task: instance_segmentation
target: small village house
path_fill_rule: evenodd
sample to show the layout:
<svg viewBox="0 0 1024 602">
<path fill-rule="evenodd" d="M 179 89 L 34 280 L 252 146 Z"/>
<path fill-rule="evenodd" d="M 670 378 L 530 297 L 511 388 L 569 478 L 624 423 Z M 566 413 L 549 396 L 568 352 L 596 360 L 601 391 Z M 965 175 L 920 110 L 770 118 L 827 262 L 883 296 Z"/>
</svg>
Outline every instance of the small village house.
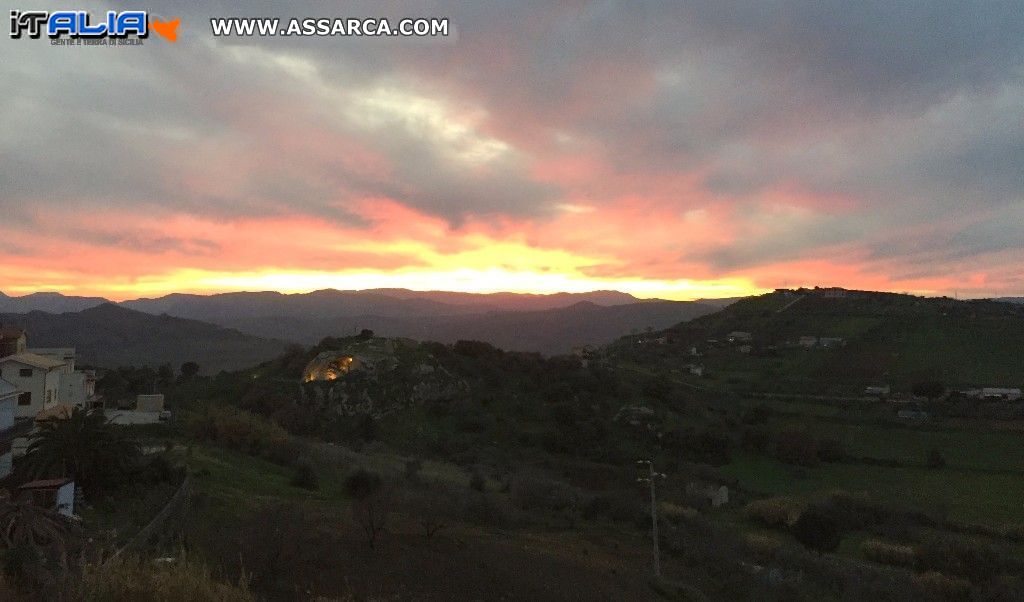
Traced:
<svg viewBox="0 0 1024 602">
<path fill-rule="evenodd" d="M 727 339 L 730 343 L 743 342 L 748 342 L 752 340 L 752 336 L 751 333 L 742 331 L 734 331 L 727 334 Z"/>
<path fill-rule="evenodd" d="M 15 386 L 20 391 L 16 408 L 16 418 L 32 418 L 40 411 L 58 403 L 62 375 L 64 366 L 63 362 L 25 351 L 11 356 L 0 358 L 0 377 Z"/>
<path fill-rule="evenodd" d="M 818 338 L 814 336 L 801 336 L 798 341 L 798 344 L 803 347 L 808 348 L 813 347 L 818 344 Z"/>
<path fill-rule="evenodd" d="M 52 510 L 67 517 L 74 515 L 74 500 L 75 482 L 69 478 L 56 478 L 28 482 L 19 487 L 19 492 L 30 499 L 34 505 Z"/>
<path fill-rule="evenodd" d="M 867 386 L 864 391 L 864 395 L 869 396 L 873 396 L 881 398 L 889 396 L 891 393 L 891 387 L 887 385 L 880 385 L 878 386 Z"/>
<path fill-rule="evenodd" d="M 687 495 L 701 500 L 707 503 L 711 508 L 718 508 L 729 503 L 729 490 L 727 486 L 719 484 L 699 481 L 693 481 L 687 484 L 686 490 Z"/>
<path fill-rule="evenodd" d="M 844 338 L 838 337 L 820 337 L 818 340 L 818 344 L 824 348 L 832 348 L 844 346 L 846 342 Z"/>
</svg>

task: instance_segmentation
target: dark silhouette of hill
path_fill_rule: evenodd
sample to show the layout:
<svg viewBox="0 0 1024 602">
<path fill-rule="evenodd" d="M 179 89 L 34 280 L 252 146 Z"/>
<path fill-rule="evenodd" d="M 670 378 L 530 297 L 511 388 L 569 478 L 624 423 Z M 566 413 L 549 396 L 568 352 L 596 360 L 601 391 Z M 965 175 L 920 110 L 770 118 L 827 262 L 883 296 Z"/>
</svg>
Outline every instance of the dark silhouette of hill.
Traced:
<svg viewBox="0 0 1024 602">
<path fill-rule="evenodd" d="M 372 316 L 402 318 L 425 316 L 443 316 L 494 311 L 522 311 L 552 309 L 586 301 L 602 305 L 634 303 L 639 301 L 630 295 L 614 291 L 598 291 L 587 293 L 559 293 L 548 295 L 505 293 L 479 294 L 441 291 L 414 291 L 403 289 L 380 289 L 360 291 L 345 291 L 327 289 L 308 293 L 286 294 L 275 292 L 240 292 L 209 295 L 173 294 L 153 299 L 138 299 L 121 303 L 126 307 L 153 314 L 165 313 L 179 317 L 222 323 L 249 318 L 300 318 L 312 315 L 323 317 L 339 317 Z"/>
<path fill-rule="evenodd" d="M 247 367 L 277 356 L 287 348 L 284 342 L 256 337 L 216 325 L 163 315 L 155 316 L 106 303 L 82 311 L 57 314 L 35 311 L 24 314 L 0 314 L 0 324 L 23 326 L 28 332 L 30 345 L 34 347 L 76 347 L 79 363 L 103 367 L 158 365 L 169 363 L 176 368 L 186 361 L 197 361 L 203 372 L 210 373 Z"/>
<path fill-rule="evenodd" d="M 656 301 L 623 305 L 603 306 L 588 302 L 580 302 L 570 306 L 536 311 L 507 311 L 443 316 L 393 317 L 376 315 L 329 317 L 320 316 L 247 318 L 228 322 L 229 326 L 250 334 L 311 344 L 326 336 L 345 336 L 367 328 L 382 336 L 451 342 L 459 340 L 480 340 L 508 350 L 535 351 L 547 354 L 569 353 L 575 345 L 598 345 L 610 342 L 627 333 L 655 329 L 710 313 L 717 309 L 710 306 L 689 302 Z"/>
<path fill-rule="evenodd" d="M 300 294 L 284 294 L 277 292 L 240 292 L 209 295 L 177 294 L 120 302 L 117 307 L 154 316 L 169 316 L 234 329 L 258 338 L 312 344 L 327 336 L 342 336 L 368 328 L 384 336 L 453 342 L 460 339 L 482 340 L 507 349 L 553 354 L 570 352 L 575 345 L 608 343 L 623 335 L 647 329 L 659 329 L 715 311 L 720 304 L 642 300 L 618 291 L 596 291 L 584 293 L 527 294 L 507 293 L 480 294 L 444 291 L 415 291 L 403 289 L 381 289 L 362 291 L 342 291 L 330 289 Z M 38 309 L 50 314 L 76 312 L 109 302 L 99 298 L 65 297 L 55 292 L 15 298 L 0 296 L 0 303 L 11 301 L 9 313 L 24 314 Z M 131 359 L 131 354 L 117 355 L 108 350 L 97 357 L 122 361 Z M 174 353 L 157 353 L 175 363 L 184 359 Z M 167 343 L 180 352 L 189 350 L 179 343 Z M 142 321 L 137 315 L 128 322 Z"/>
<path fill-rule="evenodd" d="M 0 313 L 26 313 L 32 311 L 42 311 L 51 313 L 78 312 L 110 301 L 100 297 L 89 297 L 67 296 L 54 292 L 39 292 L 17 297 L 8 296 L 0 292 Z"/>
</svg>

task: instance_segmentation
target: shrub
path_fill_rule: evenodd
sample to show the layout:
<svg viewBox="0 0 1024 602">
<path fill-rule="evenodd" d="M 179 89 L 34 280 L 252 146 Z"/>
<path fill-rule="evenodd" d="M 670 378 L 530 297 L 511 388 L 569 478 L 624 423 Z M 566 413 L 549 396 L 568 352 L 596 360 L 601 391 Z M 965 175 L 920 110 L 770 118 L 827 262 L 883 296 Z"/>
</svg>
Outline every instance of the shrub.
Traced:
<svg viewBox="0 0 1024 602">
<path fill-rule="evenodd" d="M 290 482 L 294 486 L 309 490 L 317 490 L 319 485 L 318 475 L 310 462 L 303 460 L 296 462 L 294 472 Z"/>
<path fill-rule="evenodd" d="M 185 420 L 185 429 L 188 437 L 201 441 L 208 441 L 255 456 L 260 456 L 279 464 L 290 464 L 298 454 L 298 447 L 284 429 L 270 420 L 230 406 L 208 406 L 200 410 L 188 414 Z"/>
<path fill-rule="evenodd" d="M 976 582 L 984 582 L 1001 573 L 1016 573 L 1022 570 L 1021 562 L 1014 557 L 1007 551 L 990 544 L 979 543 L 964 538 L 948 537 L 934 537 L 924 542 L 916 548 L 915 567 L 920 571 L 934 571 L 949 575 L 961 576 Z"/>
<path fill-rule="evenodd" d="M 344 492 L 353 499 L 352 509 L 353 519 L 361 528 L 371 549 L 375 547 L 376 542 L 380 535 L 385 529 L 390 509 L 390 501 L 388 493 L 381 478 L 378 474 L 362 469 L 358 469 L 347 477 L 343 484 Z"/>
<path fill-rule="evenodd" d="M 766 404 L 763 403 L 750 408 L 743 414 L 743 423 L 750 425 L 765 425 L 773 414 L 772 408 Z"/>
<path fill-rule="evenodd" d="M 510 489 L 511 500 L 517 508 L 528 511 L 537 510 L 556 512 L 573 509 L 577 502 L 576 493 L 567 485 L 560 482 L 536 476 L 520 475 L 515 478 Z"/>
<path fill-rule="evenodd" d="M 479 525 L 502 528 L 510 526 L 514 521 L 513 510 L 501 499 L 485 493 L 473 492 L 466 497 L 462 509 L 462 513 L 466 520 Z"/>
<path fill-rule="evenodd" d="M 811 505 L 802 512 L 800 516 L 792 526 L 791 531 L 795 538 L 807 547 L 817 551 L 827 552 L 835 550 L 839 545 L 843 532 L 842 527 L 831 512 L 819 505 Z"/>
<path fill-rule="evenodd" d="M 934 571 L 930 571 L 920 574 L 914 575 L 913 579 L 914 583 L 930 600 L 965 601 L 970 599 L 970 583 L 965 579 L 950 577 Z"/>
<path fill-rule="evenodd" d="M 582 515 L 590 521 L 601 517 L 617 522 L 636 524 L 645 521 L 649 521 L 647 506 L 636 498 L 635 494 L 623 492 L 619 493 L 607 493 L 595 496 L 582 506 Z"/>
<path fill-rule="evenodd" d="M 215 580 L 206 567 L 193 560 L 186 558 L 162 565 L 125 560 L 99 565 L 89 565 L 85 568 L 76 599 L 111 602 L 132 602 L 186 600 L 201 602 L 253 602 L 255 598 L 244 581 L 234 585 Z"/>
<path fill-rule="evenodd" d="M 305 572 L 319 552 L 326 546 L 319 516 L 312 514 L 307 507 L 297 503 L 277 503 L 260 507 L 254 512 L 245 514 L 230 538 L 224 538 L 222 530 L 212 535 L 217 538 L 217 546 L 225 545 L 224 557 L 239 561 L 241 570 L 251 576 L 253 583 L 259 586 L 261 590 L 288 588 L 301 573 Z"/>
<path fill-rule="evenodd" d="M 486 491 L 486 479 L 479 467 L 474 467 L 470 475 L 469 485 L 471 489 L 480 492 Z"/>
<path fill-rule="evenodd" d="M 767 427 L 758 425 L 748 427 L 743 430 L 742 439 L 742 444 L 744 448 L 751 450 L 762 452 L 767 452 L 770 448 L 772 440 L 772 433 Z"/>
<path fill-rule="evenodd" d="M 946 460 L 939 450 L 936 448 L 932 448 L 928 453 L 926 460 L 926 467 L 934 469 L 943 469 L 946 465 Z"/>
<path fill-rule="evenodd" d="M 456 518 L 457 496 L 448 489 L 436 487 L 420 487 L 407 489 L 402 492 L 400 501 L 403 513 L 414 519 L 419 526 L 424 537 L 430 539 Z"/>
<path fill-rule="evenodd" d="M 774 559 L 782 548 L 782 542 L 777 538 L 762 534 L 753 533 L 746 535 L 745 539 L 747 545 L 753 554 L 764 561 L 768 561 Z"/>
<path fill-rule="evenodd" d="M 832 463 L 845 461 L 847 455 L 844 444 L 838 439 L 830 437 L 821 438 L 817 443 L 817 454 L 819 459 L 824 462 Z"/>
<path fill-rule="evenodd" d="M 406 481 L 413 483 L 418 483 L 420 480 L 420 472 L 422 469 L 422 462 L 418 459 L 405 460 L 403 475 Z"/>
<path fill-rule="evenodd" d="M 380 491 L 383 486 L 383 481 L 379 474 L 360 468 L 352 472 L 345 480 L 343 484 L 343 489 L 348 496 L 356 500 L 361 500 L 369 497 Z"/>
<path fill-rule="evenodd" d="M 889 543 L 878 540 L 867 540 L 862 543 L 861 548 L 861 553 L 869 560 L 883 564 L 902 567 L 912 567 L 915 561 L 915 553 L 913 547 Z"/>
<path fill-rule="evenodd" d="M 804 505 L 796 500 L 784 497 L 775 497 L 750 502 L 744 509 L 744 514 L 747 519 L 758 522 L 770 527 L 788 527 L 795 523 L 803 510 Z"/>
<path fill-rule="evenodd" d="M 804 466 L 815 466 L 818 461 L 818 452 L 817 441 L 805 428 L 798 426 L 790 426 L 784 428 L 777 433 L 775 439 L 775 453 L 777 458 L 784 462 Z"/>
</svg>

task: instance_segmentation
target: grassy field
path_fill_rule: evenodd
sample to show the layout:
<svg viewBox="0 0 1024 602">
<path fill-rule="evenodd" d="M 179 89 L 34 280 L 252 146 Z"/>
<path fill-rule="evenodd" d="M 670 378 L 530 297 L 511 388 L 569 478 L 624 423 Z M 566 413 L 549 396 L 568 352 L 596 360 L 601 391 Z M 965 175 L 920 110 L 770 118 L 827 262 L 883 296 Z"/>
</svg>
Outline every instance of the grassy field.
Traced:
<svg viewBox="0 0 1024 602">
<path fill-rule="evenodd" d="M 239 529 L 258 508 L 288 503 L 310 512 L 317 529 L 314 550 L 291 550 L 281 562 L 298 562 L 302 568 L 289 581 L 307 596 L 353 596 L 357 599 L 481 599 L 499 596 L 509 599 L 553 600 L 572 599 L 648 599 L 653 596 L 646 576 L 650 553 L 643 533 L 601 525 L 579 525 L 569 530 L 528 525 L 498 528 L 462 521 L 450 522 L 435 538 L 425 539 L 416 516 L 405 514 L 400 506 L 392 512 L 386 533 L 374 549 L 369 549 L 348 511 L 351 502 L 342 491 L 343 478 L 356 466 L 367 467 L 393 480 L 399 477 L 405 459 L 389 452 L 376 449 L 359 453 L 344 448 L 314 444 L 320 488 L 311 492 L 290 485 L 291 471 L 266 461 L 221 448 L 196 445 L 184 457 L 205 500 L 195 518 L 196 541 L 208 540 L 226 529 Z M 445 463 L 424 461 L 420 476 L 426 481 L 468 489 L 468 476 L 464 469 Z M 206 553 L 207 561 L 223 574 L 229 575 L 243 567 L 233 566 L 230 542 L 219 541 Z M 265 589 L 267 599 L 292 599 L 293 593 Z M 495 496 L 496 483 L 486 485 Z"/>
<path fill-rule="evenodd" d="M 741 455 L 722 469 L 723 473 L 737 478 L 743 487 L 770 495 L 789 495 L 811 499 L 823 497 L 836 490 L 864 492 L 880 500 L 904 505 L 936 513 L 956 521 L 1001 526 L 1011 524 L 1024 524 L 1024 507 L 1019 503 L 1024 497 L 1024 478 L 1018 473 L 997 474 L 953 468 L 937 470 L 920 467 L 887 467 L 858 464 L 821 464 L 814 468 L 794 467 L 763 456 Z"/>
</svg>

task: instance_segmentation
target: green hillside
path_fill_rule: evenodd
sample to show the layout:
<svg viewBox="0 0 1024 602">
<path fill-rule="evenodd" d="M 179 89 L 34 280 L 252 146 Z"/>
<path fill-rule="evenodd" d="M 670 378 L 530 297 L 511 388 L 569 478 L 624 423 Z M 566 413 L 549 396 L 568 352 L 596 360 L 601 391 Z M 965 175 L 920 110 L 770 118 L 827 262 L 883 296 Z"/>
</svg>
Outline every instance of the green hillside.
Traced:
<svg viewBox="0 0 1024 602">
<path fill-rule="evenodd" d="M 671 368 L 687 363 L 704 365 L 713 384 L 767 391 L 794 391 L 827 394 L 854 394 L 870 384 L 889 384 L 898 389 L 908 389 L 915 381 L 938 380 L 951 387 L 986 386 L 1020 387 L 1024 382 L 1024 307 L 991 301 L 959 301 L 947 298 L 927 298 L 887 293 L 849 291 L 842 297 L 827 296 L 821 288 L 772 293 L 744 299 L 716 313 L 683 323 L 659 333 L 625 338 L 612 347 L 613 354 L 628 360 Z M 843 338 L 831 347 L 800 345 L 801 337 Z M 735 331 L 751 333 L 751 341 L 728 341 L 728 334 Z M 693 346 L 702 356 L 690 357 Z"/>
</svg>

